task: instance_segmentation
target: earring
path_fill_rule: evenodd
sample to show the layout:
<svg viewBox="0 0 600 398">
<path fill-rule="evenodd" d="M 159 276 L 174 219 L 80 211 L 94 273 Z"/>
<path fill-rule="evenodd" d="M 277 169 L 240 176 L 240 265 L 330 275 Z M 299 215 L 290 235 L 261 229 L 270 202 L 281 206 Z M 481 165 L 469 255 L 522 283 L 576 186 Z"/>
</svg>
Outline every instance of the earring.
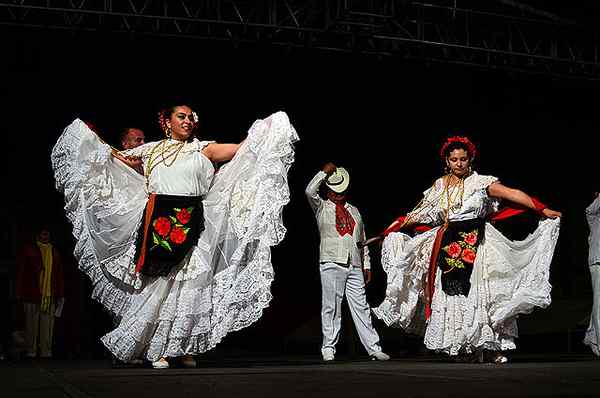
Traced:
<svg viewBox="0 0 600 398">
<path fill-rule="evenodd" d="M 165 134 L 167 138 L 171 138 L 172 134 L 171 127 L 169 127 L 167 126 L 165 130 Z"/>
</svg>

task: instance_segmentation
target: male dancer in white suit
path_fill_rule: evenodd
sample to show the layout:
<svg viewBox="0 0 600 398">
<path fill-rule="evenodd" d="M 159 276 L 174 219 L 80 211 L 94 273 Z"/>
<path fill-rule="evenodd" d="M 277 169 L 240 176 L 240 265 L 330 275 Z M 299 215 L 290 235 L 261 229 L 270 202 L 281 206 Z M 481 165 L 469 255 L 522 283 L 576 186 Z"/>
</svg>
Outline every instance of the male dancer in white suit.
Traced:
<svg viewBox="0 0 600 398">
<path fill-rule="evenodd" d="M 350 176 L 344 168 L 338 168 L 332 163 L 328 163 L 315 176 L 308 185 L 305 192 L 316 217 L 320 235 L 320 270 L 322 290 L 322 307 L 321 314 L 323 341 L 322 350 L 323 361 L 332 361 L 335 357 L 335 346 L 338 340 L 341 324 L 341 304 L 345 294 L 356 327 L 361 341 L 367 352 L 373 360 L 388 360 L 389 356 L 382 352 L 379 342 L 379 337 L 372 324 L 369 307 L 366 301 L 365 286 L 371 279 L 370 263 L 368 247 L 358 248 L 357 242 L 365 240 L 364 226 L 358 209 L 346 201 Z M 319 188 L 325 183 L 327 200 L 323 200 L 319 195 Z"/>
<path fill-rule="evenodd" d="M 588 260 L 590 269 L 593 292 L 593 305 L 590 317 L 590 321 L 588 329 L 584 339 L 584 343 L 589 345 L 595 355 L 600 356 L 600 197 L 598 192 L 596 192 L 594 201 L 586 208 L 586 215 L 590 231 L 589 238 L 589 258 Z"/>
</svg>

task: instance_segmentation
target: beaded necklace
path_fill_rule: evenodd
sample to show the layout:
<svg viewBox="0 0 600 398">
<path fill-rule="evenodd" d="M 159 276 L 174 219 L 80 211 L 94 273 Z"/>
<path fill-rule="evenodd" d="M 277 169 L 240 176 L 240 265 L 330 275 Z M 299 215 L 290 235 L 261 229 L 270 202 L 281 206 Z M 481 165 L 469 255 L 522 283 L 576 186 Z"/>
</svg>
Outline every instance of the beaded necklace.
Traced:
<svg viewBox="0 0 600 398">
<path fill-rule="evenodd" d="M 184 141 L 173 143 L 167 146 L 168 139 L 163 139 L 160 143 L 153 147 L 149 155 L 148 164 L 145 175 L 146 183 L 147 188 L 149 184 L 149 178 L 153 170 L 161 163 L 165 165 L 165 167 L 171 167 L 175 162 L 186 142 Z M 160 146 L 162 149 L 159 153 L 155 153 Z M 172 157 L 172 159 L 169 164 L 168 159 Z"/>
<path fill-rule="evenodd" d="M 464 178 L 456 177 L 460 179 L 458 182 L 452 185 L 452 192 L 450 192 L 450 182 L 452 178 L 452 174 L 448 174 L 444 179 L 445 181 L 445 185 L 444 189 L 446 201 L 447 208 L 445 210 L 445 224 L 447 225 L 449 222 L 449 217 L 450 213 L 455 206 L 457 211 L 462 207 L 464 192 Z M 440 198 L 440 202 L 444 199 L 443 194 Z M 454 194 L 454 197 L 452 197 L 452 193 Z"/>
<path fill-rule="evenodd" d="M 449 191 L 450 180 L 451 174 L 449 174 L 444 177 L 444 190 L 440 196 L 439 200 L 441 208 L 443 205 L 444 193 L 446 197 L 447 208 L 445 212 L 445 224 L 449 223 L 449 214 L 451 209 L 456 202 L 456 200 L 460 198 L 458 209 L 462 206 L 464 191 L 464 178 L 459 178 L 459 182 L 454 184 L 453 187 L 459 186 L 459 190 L 453 189 L 451 194 Z M 427 195 L 409 212 L 399 228 L 400 229 L 414 220 L 417 216 L 428 208 L 432 204 L 429 197 L 435 192 L 435 183 L 428 191 Z M 435 198 L 431 199 L 435 201 Z"/>
</svg>

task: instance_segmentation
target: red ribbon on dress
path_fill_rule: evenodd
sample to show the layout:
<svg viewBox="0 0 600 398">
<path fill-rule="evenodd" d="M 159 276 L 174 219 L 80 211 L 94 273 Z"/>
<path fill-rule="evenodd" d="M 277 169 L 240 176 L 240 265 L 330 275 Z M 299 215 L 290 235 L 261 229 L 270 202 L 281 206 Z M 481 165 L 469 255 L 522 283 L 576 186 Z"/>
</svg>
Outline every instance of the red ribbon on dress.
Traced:
<svg viewBox="0 0 600 398">
<path fill-rule="evenodd" d="M 353 235 L 354 228 L 356 223 L 349 211 L 344 207 L 345 201 L 333 201 L 336 206 L 336 229 L 341 237 L 346 234 Z"/>
<path fill-rule="evenodd" d="M 403 227 L 406 217 L 408 216 L 402 215 L 395 220 L 389 227 L 385 229 L 382 235 L 385 236 L 392 232 L 396 232 L 400 231 Z M 430 225 L 422 224 L 413 224 L 411 227 L 414 232 L 422 233 L 427 231 L 431 229 Z"/>
<path fill-rule="evenodd" d="M 148 200 L 145 211 L 144 222 L 144 228 L 142 240 L 142 244 L 139 258 L 136 264 L 136 273 L 139 273 L 143 267 L 145 262 L 145 257 L 148 238 L 148 232 L 150 225 L 152 215 L 156 198 L 156 193 L 151 193 Z"/>
<path fill-rule="evenodd" d="M 426 319 L 429 319 L 431 312 L 431 304 L 435 290 L 435 281 L 437 268 L 436 264 L 442 240 L 446 228 L 444 225 L 437 231 L 429 263 L 427 284 L 425 290 L 426 304 L 425 313 Z M 489 221 L 495 221 L 504 220 L 517 215 L 521 214 L 530 209 L 518 204 L 510 202 L 511 203 L 489 216 Z M 398 232 L 401 228 L 406 218 L 404 215 L 397 218 L 389 227 L 385 229 L 382 235 L 385 236 L 392 232 Z M 536 211 L 540 216 L 544 216 L 542 210 L 548 207 L 534 197 L 531 197 Z M 414 224 L 410 227 L 416 232 L 424 232 L 429 230 L 433 227 L 423 224 Z"/>
<path fill-rule="evenodd" d="M 515 203 L 511 203 L 510 205 L 505 207 L 494 213 L 490 217 L 490 221 L 497 221 L 509 218 L 516 215 L 521 214 L 531 209 L 525 207 L 521 205 Z M 540 216 L 544 216 L 543 211 L 547 206 L 534 197 L 531 198 L 535 207 L 535 210 Z"/>
</svg>

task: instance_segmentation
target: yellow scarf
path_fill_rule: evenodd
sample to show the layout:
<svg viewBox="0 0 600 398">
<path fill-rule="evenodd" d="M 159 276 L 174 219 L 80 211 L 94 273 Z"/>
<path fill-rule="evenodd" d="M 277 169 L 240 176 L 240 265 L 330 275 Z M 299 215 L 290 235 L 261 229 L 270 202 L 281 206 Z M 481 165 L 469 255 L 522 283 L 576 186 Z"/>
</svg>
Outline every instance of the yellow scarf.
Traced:
<svg viewBox="0 0 600 398">
<path fill-rule="evenodd" d="M 52 283 L 51 285 L 52 277 L 52 253 L 53 249 L 52 244 L 37 241 L 38 248 L 40 248 L 43 268 L 40 274 L 40 278 L 41 304 L 40 310 L 45 313 L 49 312 L 52 299 Z"/>
</svg>

